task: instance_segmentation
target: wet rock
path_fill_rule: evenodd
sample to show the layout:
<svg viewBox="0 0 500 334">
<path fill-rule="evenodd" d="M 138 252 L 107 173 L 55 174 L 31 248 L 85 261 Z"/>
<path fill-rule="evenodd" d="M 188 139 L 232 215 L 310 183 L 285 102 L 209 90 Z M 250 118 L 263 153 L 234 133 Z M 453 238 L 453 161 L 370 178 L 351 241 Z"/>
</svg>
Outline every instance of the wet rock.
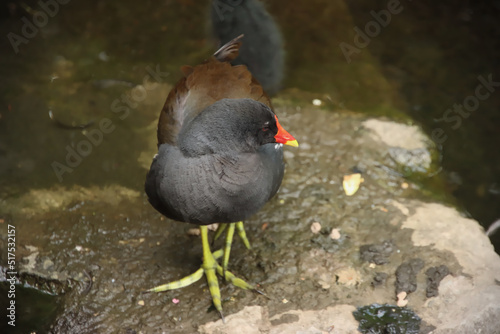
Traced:
<svg viewBox="0 0 500 334">
<path fill-rule="evenodd" d="M 389 262 L 389 257 L 394 250 L 394 247 L 391 241 L 385 241 L 380 244 L 374 244 L 364 245 L 360 247 L 360 255 L 362 260 L 379 265 L 385 264 Z"/>
<path fill-rule="evenodd" d="M 56 187 L 50 190 L 44 189 L 34 189 L 20 197 L 8 202 L 0 201 L 0 211 L 33 215 L 58 209 L 72 211 L 76 208 L 81 207 L 85 200 L 98 201 L 112 205 L 116 205 L 124 200 L 140 197 L 141 192 L 116 185 L 106 187 L 100 188 L 95 186 L 88 188 L 76 186 L 69 190 L 62 187 Z"/>
<path fill-rule="evenodd" d="M 414 292 L 417 288 L 417 275 L 422 269 L 424 265 L 424 260 L 418 259 L 412 259 L 402 264 L 397 268 L 396 273 L 396 294 L 397 294 L 403 291 L 407 293 Z"/>
<path fill-rule="evenodd" d="M 258 306 L 245 307 L 242 311 L 226 317 L 226 325 L 220 320 L 205 324 L 199 327 L 198 331 L 203 334 L 231 334 L 235 333 L 248 334 L 255 334 L 266 333 L 273 334 L 290 333 L 321 334 L 330 332 L 347 333 L 357 333 L 357 323 L 352 314 L 355 308 L 349 305 L 338 305 L 315 311 L 310 311 L 294 310 L 281 314 L 270 316 L 267 308 Z"/>
<path fill-rule="evenodd" d="M 411 240 L 416 247 L 431 247 L 436 252 L 451 252 L 460 265 L 461 274 L 444 276 L 439 286 L 439 295 L 430 299 L 422 305 L 413 307 L 417 312 L 427 323 L 436 327 L 435 333 L 497 333 L 500 326 L 500 302 L 500 287 L 494 283 L 496 279 L 500 279 L 500 260 L 486 236 L 481 226 L 474 220 L 462 217 L 455 209 L 446 207 L 439 204 L 426 203 L 418 207 L 413 215 L 403 222 L 403 228 L 413 229 Z M 447 266 L 452 272 L 456 272 L 448 261 Z"/>
<path fill-rule="evenodd" d="M 360 283 L 361 283 L 362 279 L 361 275 L 360 274 L 356 269 L 352 268 L 343 268 L 336 273 L 338 283 L 349 287 L 355 286 Z"/>
<path fill-rule="evenodd" d="M 408 150 L 420 149 L 425 147 L 431 143 L 429 139 L 418 126 L 412 125 L 412 126 L 395 122 L 376 119 L 371 119 L 361 122 L 363 126 L 373 131 L 371 137 L 375 140 L 379 140 L 390 147 L 399 147 Z"/>
<path fill-rule="evenodd" d="M 374 276 L 371 284 L 373 285 L 371 286 L 377 287 L 385 284 L 386 280 L 387 280 L 388 274 L 383 272 L 376 272 Z"/>
<path fill-rule="evenodd" d="M 312 244 L 318 247 L 320 247 L 326 251 L 330 253 L 334 253 L 338 251 L 340 248 L 341 244 L 341 240 L 336 240 L 331 238 L 330 234 L 327 232 L 323 233 L 323 232 L 319 234 L 314 236 L 311 240 Z"/>
<path fill-rule="evenodd" d="M 239 289 L 220 279 L 221 292 L 227 324 L 222 324 L 216 312 L 210 311 L 211 299 L 204 278 L 185 288 L 154 294 L 141 294 L 144 290 L 178 279 L 199 269 L 202 254 L 199 237 L 186 234 L 192 226 L 165 219 L 150 206 L 142 193 L 143 173 L 130 174 L 138 187 L 129 189 L 122 186 L 55 187 L 3 200 L 0 205 L 13 214 L 5 223 L 16 225 L 18 266 L 28 274 L 63 283 L 65 293 L 60 296 L 61 310 L 52 326 L 52 332 L 110 333 L 123 332 L 127 328 L 138 333 L 184 332 L 219 333 L 282 333 L 318 333 L 325 332 L 356 333 L 358 325 L 352 314 L 356 306 L 372 304 L 375 300 L 387 304 L 395 303 L 394 286 L 396 269 L 410 259 L 424 259 L 427 267 L 438 267 L 444 263 L 453 274 L 447 276 L 439 283 L 439 296 L 429 298 L 425 297 L 426 275 L 418 274 L 415 281 L 403 280 L 418 287 L 404 302 L 437 333 L 471 333 L 478 327 L 485 333 L 492 333 L 500 326 L 499 313 L 500 288 L 494 281 L 500 279 L 500 260 L 477 222 L 464 218 L 454 209 L 409 199 L 410 195 L 422 195 L 410 181 L 391 171 L 393 167 L 381 152 L 387 152 L 387 146 L 363 134 L 364 116 L 351 113 L 335 114 L 316 109 L 311 113 L 277 100 L 277 113 L 285 116 L 282 124 L 311 148 L 295 150 L 287 159 L 287 171 L 280 193 L 257 214 L 244 223 L 253 249 L 247 250 L 236 237 L 229 265 L 231 272 L 257 286 L 267 297 Z M 342 176 L 349 172 L 352 166 L 363 168 L 363 186 L 352 196 L 346 196 L 342 188 Z M 321 223 L 321 231 L 313 236 L 309 226 L 316 221 Z M 5 229 L 0 229 L 0 249 L 6 249 Z M 144 131 L 146 137 L 155 138 L 155 128 L 147 127 Z M 339 239 L 331 239 L 333 229 L 341 231 Z M 218 250 L 224 243 L 220 240 L 211 247 Z M 374 290 L 372 282 L 382 283 Z M 6 255 L 0 252 L 3 262 Z"/>
<path fill-rule="evenodd" d="M 285 313 L 279 317 L 279 319 L 272 320 L 271 323 L 272 326 L 277 326 L 283 324 L 287 324 L 297 322 L 299 321 L 300 317 L 296 314 Z"/>
<path fill-rule="evenodd" d="M 427 277 L 426 297 L 429 298 L 438 296 L 439 292 L 438 293 L 439 284 L 443 278 L 450 274 L 449 269 L 444 265 L 437 267 L 432 267 L 428 269 L 425 273 Z"/>
<path fill-rule="evenodd" d="M 431 151 L 434 147 L 432 142 L 422 131 L 420 127 L 373 119 L 370 120 L 363 122 L 363 126 L 371 130 L 371 137 L 375 140 L 379 140 L 389 146 L 388 153 L 393 160 L 407 172 L 414 173 L 427 173 L 431 167 L 432 161 L 432 155 Z"/>
</svg>

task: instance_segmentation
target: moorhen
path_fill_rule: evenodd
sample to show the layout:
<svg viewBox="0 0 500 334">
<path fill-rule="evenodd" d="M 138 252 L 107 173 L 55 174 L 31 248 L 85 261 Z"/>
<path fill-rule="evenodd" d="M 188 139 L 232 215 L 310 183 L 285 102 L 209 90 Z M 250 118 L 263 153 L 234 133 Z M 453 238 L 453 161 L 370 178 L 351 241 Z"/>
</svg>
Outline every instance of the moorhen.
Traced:
<svg viewBox="0 0 500 334">
<path fill-rule="evenodd" d="M 195 67 L 185 66 L 181 68 L 184 76 L 170 92 L 160 115 L 157 132 L 158 140 L 158 153 L 154 158 L 146 179 L 145 188 L 149 201 L 154 208 L 167 217 L 177 221 L 200 225 L 200 231 L 203 249 L 203 263 L 200 269 L 193 274 L 174 282 L 153 288 L 147 291 L 156 292 L 180 288 L 196 282 L 205 273 L 214 305 L 224 321 L 216 272 L 234 285 L 244 289 L 254 289 L 253 286 L 238 278 L 226 269 L 235 228 L 245 245 L 249 248 L 242 221 L 254 214 L 276 193 L 282 181 L 284 169 L 282 144 L 298 146 L 297 141 L 282 128 L 273 110 L 269 98 L 244 65 L 231 66 L 230 61 L 238 56 L 242 35 L 222 46 L 209 60 Z M 212 253 L 208 240 L 207 224 L 221 223 L 217 235 L 226 227 L 225 249 Z M 222 267 L 215 261 L 223 256 Z"/>
<path fill-rule="evenodd" d="M 278 25 L 266 9 L 262 1 L 258 0 L 212 0 L 212 7 L 211 19 L 214 36 L 223 44 L 231 40 L 240 34 L 244 34 L 245 38 L 245 42 L 239 51 L 238 58 L 231 62 L 233 65 L 240 64 L 246 65 L 252 74 L 259 82 L 263 87 L 267 94 L 274 95 L 279 91 L 284 74 L 284 58 L 283 39 Z"/>
</svg>

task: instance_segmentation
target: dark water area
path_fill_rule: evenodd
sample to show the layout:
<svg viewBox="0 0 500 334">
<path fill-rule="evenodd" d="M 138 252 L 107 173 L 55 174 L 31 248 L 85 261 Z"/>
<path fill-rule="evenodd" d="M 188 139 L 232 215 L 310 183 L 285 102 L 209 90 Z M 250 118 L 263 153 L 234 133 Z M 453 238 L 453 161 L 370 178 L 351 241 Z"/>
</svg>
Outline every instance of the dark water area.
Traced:
<svg viewBox="0 0 500 334">
<path fill-rule="evenodd" d="M 441 147 L 443 174 L 446 180 L 447 189 L 458 201 L 460 207 L 486 227 L 500 217 L 500 153 L 498 146 L 500 139 L 500 29 L 498 22 L 500 15 L 500 1 L 465 2 L 444 2 L 436 5 L 429 5 L 422 3 L 402 2 L 404 9 L 380 35 L 380 41 L 374 40 L 368 47 L 383 67 L 383 72 L 387 79 L 395 84 L 402 99 L 401 108 L 424 127 L 433 140 Z M 355 20 L 360 26 L 370 20 L 370 5 L 359 2 L 350 9 L 357 14 Z M 500 234 L 491 237 L 496 249 L 500 252 Z M 383 9 L 385 4 L 379 0 L 377 8 Z"/>
<path fill-rule="evenodd" d="M 48 293 L 44 293 L 37 289 L 20 285 L 16 285 L 15 292 L 15 299 L 16 303 L 13 307 L 8 296 L 10 289 L 10 284 L 3 281 L 0 285 L 0 305 L 3 310 L 11 308 L 15 310 L 13 318 L 8 318 L 0 323 L 0 328 L 2 333 L 19 334 L 36 332 L 41 333 L 49 332 L 50 325 L 54 322 L 59 311 L 57 297 Z M 8 316 L 11 311 L 7 311 Z"/>
<path fill-rule="evenodd" d="M 145 170 L 138 160 L 155 138 L 145 138 L 142 130 L 155 122 L 160 109 L 153 113 L 127 99 L 125 93 L 137 85 L 146 82 L 173 85 L 180 77 L 181 65 L 198 63 L 219 47 L 210 27 L 210 1 L 199 2 L 186 0 L 144 1 L 27 1 L 7 1 L 0 5 L 0 190 L 0 202 L 16 200 L 31 191 L 59 187 L 104 187 L 117 184 L 143 193 Z M 500 1 L 494 1 L 375 1 L 337 1 L 317 0 L 292 2 L 279 0 L 262 2 L 282 31 L 285 60 L 281 95 L 301 105 L 321 98 L 325 110 L 340 114 L 346 110 L 419 124 L 436 143 L 440 152 L 441 171 L 417 180 L 437 199 L 456 205 L 464 214 L 477 220 L 486 227 L 500 217 L 500 50 Z M 37 297 L 53 311 L 57 308 L 49 296 Z M 54 317 L 50 312 L 34 322 L 45 324 Z M 491 239 L 500 252 L 500 231 Z M 8 221 L 7 215 L 0 211 L 0 219 Z M 91 142 L 90 147 L 80 144 L 85 140 Z M 82 155 L 75 154 L 77 150 L 89 152 Z M 148 100 L 147 92 L 139 99 Z"/>
</svg>

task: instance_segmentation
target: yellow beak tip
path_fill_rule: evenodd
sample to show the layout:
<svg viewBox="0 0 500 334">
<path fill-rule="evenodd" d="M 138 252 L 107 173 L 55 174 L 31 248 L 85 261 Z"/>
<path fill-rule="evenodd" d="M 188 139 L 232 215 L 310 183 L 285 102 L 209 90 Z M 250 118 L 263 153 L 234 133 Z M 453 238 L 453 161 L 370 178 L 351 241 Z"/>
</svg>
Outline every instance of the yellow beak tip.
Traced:
<svg viewBox="0 0 500 334">
<path fill-rule="evenodd" d="M 288 141 L 284 144 L 287 145 L 295 147 L 298 147 L 299 145 L 297 141 L 298 140 L 290 140 L 292 141 Z"/>
</svg>

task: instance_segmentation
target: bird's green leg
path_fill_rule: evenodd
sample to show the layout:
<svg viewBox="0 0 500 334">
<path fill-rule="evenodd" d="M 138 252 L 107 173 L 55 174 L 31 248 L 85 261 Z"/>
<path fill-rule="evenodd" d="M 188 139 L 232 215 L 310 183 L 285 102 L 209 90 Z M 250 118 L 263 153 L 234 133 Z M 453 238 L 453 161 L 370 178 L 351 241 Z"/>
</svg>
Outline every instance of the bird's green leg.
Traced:
<svg viewBox="0 0 500 334">
<path fill-rule="evenodd" d="M 240 238 L 241 238 L 247 249 L 251 249 L 251 247 L 246 235 L 243 223 L 244 222 L 240 221 L 234 224 L 236 224 L 235 226 L 238 234 Z"/>
<path fill-rule="evenodd" d="M 241 221 L 236 223 L 235 224 L 236 230 L 239 236 L 240 237 L 247 248 L 247 249 L 251 249 L 251 247 L 248 239 L 247 238 L 244 228 L 243 222 Z M 214 241 L 218 239 L 230 224 L 226 223 L 220 223 L 215 233 L 214 237 Z"/>
<path fill-rule="evenodd" d="M 248 249 L 250 245 L 246 236 L 242 222 L 236 222 L 238 223 L 222 224 L 220 226 L 224 226 L 221 231 L 227 228 L 226 240 L 225 247 L 212 253 L 210 247 L 208 240 L 208 230 L 207 226 L 200 226 L 200 231 L 203 249 L 203 264 L 196 272 L 179 280 L 155 287 L 145 292 L 160 292 L 185 287 L 200 280 L 205 272 L 212 299 L 215 307 L 224 321 L 222 310 L 220 291 L 216 273 L 223 277 L 233 285 L 242 289 L 251 290 L 263 294 L 261 291 L 255 289 L 252 285 L 237 277 L 227 269 L 235 227 L 238 234 Z M 223 256 L 223 265 L 221 266 L 215 261 Z M 215 233 L 222 234 L 219 230 L 221 227 Z"/>
<path fill-rule="evenodd" d="M 215 241 L 221 236 L 223 232 L 226 228 L 228 224 L 224 223 L 220 223 L 216 231 L 214 236 L 213 241 Z"/>
<path fill-rule="evenodd" d="M 208 238 L 208 230 L 207 226 L 200 226 L 201 237 L 202 241 L 203 253 L 203 262 L 202 267 L 205 272 L 207 278 L 207 282 L 212 298 L 213 303 L 217 311 L 219 312 L 223 322 L 225 322 L 222 310 L 220 291 L 218 281 L 216 275 L 216 271 L 218 264 L 215 259 L 210 249 Z"/>
<path fill-rule="evenodd" d="M 196 272 L 177 281 L 169 283 L 147 290 L 147 292 L 160 292 L 179 288 L 187 286 L 197 281 L 202 277 L 204 272 L 206 276 L 213 303 L 216 309 L 220 314 L 221 318 L 224 320 L 222 309 L 220 291 L 218 281 L 216 275 L 216 269 L 222 276 L 222 269 L 215 260 L 223 255 L 223 251 L 218 251 L 213 254 L 211 252 L 208 240 L 208 231 L 207 226 L 200 226 L 203 251 L 203 262 L 201 268 L 196 271 Z M 236 284 L 241 284 L 238 280 Z M 240 287 L 240 285 L 235 285 Z"/>
<path fill-rule="evenodd" d="M 262 294 L 263 293 L 259 291 L 255 289 L 256 288 L 245 281 L 237 277 L 229 271 L 225 270 L 220 266 L 217 266 L 217 273 L 222 276 L 233 285 L 242 289 L 249 290 L 253 290 Z"/>
<path fill-rule="evenodd" d="M 234 233 L 235 227 L 235 223 L 229 223 L 231 224 L 226 224 L 228 225 L 225 242 L 222 264 L 223 272 L 222 276 L 228 280 L 225 274 L 226 272 L 229 260 L 231 249 Z"/>
<path fill-rule="evenodd" d="M 202 278 L 204 272 L 203 268 L 199 268 L 196 272 L 181 279 L 176 281 L 165 284 L 146 290 L 146 292 L 160 292 L 182 288 L 190 285 L 196 282 Z"/>
<path fill-rule="evenodd" d="M 244 228 L 243 222 L 241 221 L 236 223 L 222 224 L 218 228 L 214 237 L 214 240 L 218 238 L 227 227 L 227 229 L 222 264 L 223 272 L 222 276 L 228 280 L 225 274 L 227 270 L 233 240 L 235 228 L 236 228 L 238 234 L 247 248 L 250 249 L 251 247 L 246 235 Z"/>
<path fill-rule="evenodd" d="M 201 268 L 194 273 L 187 276 L 176 281 L 165 284 L 146 290 L 146 292 L 163 292 L 168 290 L 172 290 L 182 288 L 190 285 L 196 282 L 202 278 L 204 270 Z M 223 255 L 223 251 L 222 249 L 212 253 L 215 260 L 220 259 Z"/>
</svg>

